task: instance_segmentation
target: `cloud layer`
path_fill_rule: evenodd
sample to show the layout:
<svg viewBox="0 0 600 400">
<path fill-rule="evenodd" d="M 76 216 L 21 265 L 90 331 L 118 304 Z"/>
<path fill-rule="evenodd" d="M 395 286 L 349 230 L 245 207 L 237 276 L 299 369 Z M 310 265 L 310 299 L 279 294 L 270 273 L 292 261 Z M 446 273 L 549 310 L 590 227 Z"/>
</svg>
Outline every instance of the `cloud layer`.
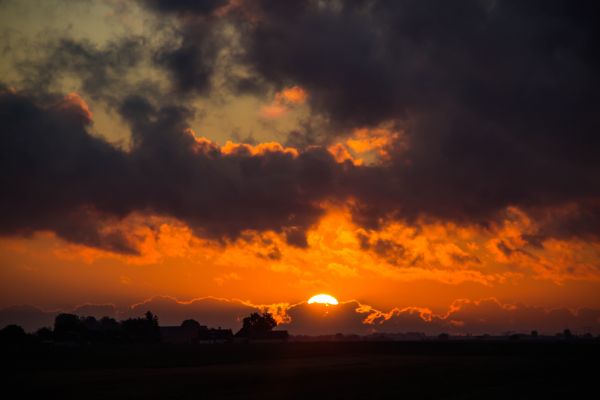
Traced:
<svg viewBox="0 0 600 400">
<path fill-rule="evenodd" d="M 290 232 L 290 242 L 304 246 L 303 233 L 323 213 L 318 201 L 329 197 L 336 182 L 335 175 L 340 168 L 326 150 L 315 148 L 300 153 L 275 145 L 261 146 L 254 150 L 247 146 L 231 146 L 224 150 L 205 139 L 196 137 L 185 125 L 189 110 L 177 106 L 156 108 L 140 97 L 131 97 L 124 100 L 119 110 L 132 128 L 132 150 L 124 151 L 93 135 L 87 130 L 92 120 L 85 104 L 76 94 L 63 98 L 53 97 L 42 103 L 29 97 L 6 90 L 0 93 L 0 121 L 4 145 L 0 154 L 2 169 L 0 180 L 8 195 L 1 199 L 2 217 L 0 230 L 6 233 L 26 233 L 41 230 L 49 230 L 70 241 L 119 252 L 135 252 L 122 232 L 112 230 L 110 224 L 136 211 L 177 218 L 186 223 L 199 235 L 215 238 L 236 238 L 245 230 Z"/>
<path fill-rule="evenodd" d="M 445 313 L 437 314 L 426 308 L 410 307 L 383 312 L 354 300 L 341 303 L 335 307 L 303 302 L 296 304 L 255 305 L 238 300 L 221 299 L 208 297 L 184 302 L 168 297 L 156 297 L 120 310 L 110 305 L 82 305 L 71 311 L 82 316 L 109 316 L 119 318 L 139 317 L 149 310 L 159 316 L 161 325 L 179 325 L 183 320 L 194 319 L 207 326 L 240 329 L 243 318 L 254 312 L 270 311 L 276 315 L 279 322 L 279 329 L 287 329 L 294 335 L 351 334 L 422 332 L 432 336 L 444 332 L 455 334 L 502 334 L 506 332 L 517 332 L 528 333 L 533 330 L 548 334 L 554 334 L 569 329 L 576 333 L 600 333 L 600 309 L 580 309 L 575 312 L 567 309 L 546 309 L 518 304 L 504 304 L 493 298 L 476 301 L 463 299 L 453 302 Z M 47 312 L 31 306 L 19 306 L 0 310 L 0 326 L 16 323 L 31 331 L 43 326 L 52 326 L 56 312 Z"/>
<path fill-rule="evenodd" d="M 0 105 L 2 185 L 10 195 L 2 199 L 2 232 L 9 233 L 49 230 L 68 240 L 127 254 L 137 251 L 121 231 L 109 228 L 115 221 L 133 212 L 152 213 L 177 218 L 190 226 L 196 234 L 219 239 L 236 238 L 245 230 L 287 232 L 291 243 L 306 247 L 305 232 L 324 214 L 323 201 L 352 202 L 355 222 L 371 230 L 392 219 L 413 222 L 423 218 L 484 226 L 498 219 L 508 207 L 519 207 L 540 225 L 529 237 L 533 245 L 547 238 L 599 239 L 600 199 L 598 148 L 598 58 L 593 49 L 599 33 L 593 17 L 599 5 L 587 1 L 499 2 L 475 0 L 462 3 L 399 1 L 322 2 L 303 0 L 282 3 L 264 1 L 140 2 L 165 28 L 159 32 L 168 38 L 156 43 L 139 36 L 117 40 L 101 46 L 62 37 L 49 46 L 47 61 L 23 63 L 24 87 L 38 87 L 37 93 L 2 90 Z M 287 91 L 297 87 L 310 109 L 312 121 L 325 134 L 316 145 L 285 152 L 282 146 L 253 151 L 242 145 L 227 152 L 193 134 L 187 127 L 196 110 L 190 102 L 199 97 Z M 91 133 L 92 116 L 79 96 L 64 97 L 47 93 L 48 82 L 66 74 L 81 81 L 84 94 L 107 104 L 130 126 L 132 147 L 124 151 Z M 343 151 L 334 157 L 326 147 L 360 128 L 383 127 L 393 128 L 380 151 L 386 156 L 370 166 L 340 161 Z M 166 73 L 170 90 L 139 78 L 135 84 L 125 78 L 133 71 L 143 74 L 145 62 Z M 295 142 L 311 143 L 297 138 L 310 132 L 295 132 Z M 226 83 L 217 84 L 218 73 Z"/>
</svg>

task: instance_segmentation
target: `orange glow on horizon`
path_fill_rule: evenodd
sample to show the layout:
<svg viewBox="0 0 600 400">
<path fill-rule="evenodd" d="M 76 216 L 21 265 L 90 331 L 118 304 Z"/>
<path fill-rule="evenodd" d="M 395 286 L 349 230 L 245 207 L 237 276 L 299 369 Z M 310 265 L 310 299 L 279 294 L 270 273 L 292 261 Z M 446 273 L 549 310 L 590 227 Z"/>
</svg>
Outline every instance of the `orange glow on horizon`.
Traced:
<svg viewBox="0 0 600 400">
<path fill-rule="evenodd" d="M 238 238 L 225 238 L 221 241 L 201 236 L 182 221 L 152 214 L 135 213 L 121 219 L 106 219 L 91 210 L 87 218 L 100 220 L 103 234 L 121 234 L 137 252 L 129 254 L 64 242 L 51 232 L 41 232 L 27 238 L 0 238 L 0 255 L 7 265 L 0 273 L 0 279 L 16 283 L 6 290 L 4 305 L 31 302 L 56 306 L 70 302 L 117 302 L 163 295 L 186 299 L 207 296 L 249 299 L 255 304 L 297 304 L 309 294 L 333 290 L 343 298 L 362 299 L 380 309 L 397 309 L 403 315 L 416 310 L 430 310 L 424 314 L 443 311 L 457 299 L 477 299 L 493 296 L 507 303 L 520 302 L 549 307 L 567 304 L 571 307 L 597 307 L 597 287 L 600 277 L 595 263 L 600 247 L 600 243 L 571 239 L 546 239 L 534 246 L 522 238 L 537 231 L 536 222 L 518 208 L 507 208 L 504 217 L 487 227 L 419 219 L 409 224 L 400 220 L 384 220 L 376 230 L 362 227 L 353 220 L 353 208 L 358 206 L 353 198 L 342 202 L 324 202 L 318 205 L 324 213 L 306 232 L 307 247 L 294 247 L 287 242 L 285 232 L 246 230 Z M 219 152 L 224 156 L 240 154 L 260 155 L 276 151 L 296 158 L 300 151 L 274 141 L 252 145 L 228 141 L 222 146 L 189 130 L 199 152 Z M 355 137 L 366 140 L 363 147 L 344 144 L 328 148 L 339 162 L 351 161 L 357 166 L 356 151 L 378 151 L 385 148 L 384 128 L 376 133 L 363 131 Z M 333 300 L 321 302 L 311 298 L 308 303 L 334 304 Z M 385 320 L 393 314 L 378 314 L 379 319 Z M 285 320 L 285 313 L 277 316 L 279 322 Z M 73 96 L 68 104 L 79 104 Z"/>
</svg>

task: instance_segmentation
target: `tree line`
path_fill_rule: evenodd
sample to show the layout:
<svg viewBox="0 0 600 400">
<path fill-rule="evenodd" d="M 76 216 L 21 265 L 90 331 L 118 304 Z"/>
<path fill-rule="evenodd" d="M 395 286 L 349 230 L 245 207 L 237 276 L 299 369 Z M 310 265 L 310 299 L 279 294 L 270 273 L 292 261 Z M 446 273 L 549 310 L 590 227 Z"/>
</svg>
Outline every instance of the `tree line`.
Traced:
<svg viewBox="0 0 600 400">
<path fill-rule="evenodd" d="M 99 319 L 92 316 L 83 317 L 68 313 L 58 314 L 55 318 L 53 329 L 46 327 L 39 329 L 34 334 L 27 334 L 20 325 L 9 325 L 0 330 L 0 344 L 19 344 L 53 342 L 78 343 L 145 343 L 158 343 L 162 340 L 158 317 L 149 310 L 143 317 L 126 319 L 121 321 L 106 316 Z M 239 337 L 250 337 L 260 335 L 271 331 L 278 324 L 269 312 L 263 313 L 254 313 L 243 319 L 243 326 L 235 335 Z M 180 327 L 201 326 L 196 320 L 185 320 Z"/>
</svg>

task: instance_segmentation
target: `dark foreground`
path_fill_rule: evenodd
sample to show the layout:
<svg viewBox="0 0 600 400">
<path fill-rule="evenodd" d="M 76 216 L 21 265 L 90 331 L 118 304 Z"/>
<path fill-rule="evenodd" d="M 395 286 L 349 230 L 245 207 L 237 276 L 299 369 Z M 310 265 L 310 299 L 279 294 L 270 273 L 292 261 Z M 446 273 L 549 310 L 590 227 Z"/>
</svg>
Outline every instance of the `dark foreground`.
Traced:
<svg viewBox="0 0 600 400">
<path fill-rule="evenodd" d="M 600 343 L 497 343 L 417 342 L 333 343 L 329 342 L 243 345 L 187 345 L 55 347 L 51 346 L 3 351 L 4 390 L 15 389 L 18 397 L 97 399 L 191 399 L 214 398 L 236 399 L 247 398 L 272 399 L 432 398 L 453 399 L 578 398 L 587 393 L 597 393 L 600 356 Z"/>
</svg>

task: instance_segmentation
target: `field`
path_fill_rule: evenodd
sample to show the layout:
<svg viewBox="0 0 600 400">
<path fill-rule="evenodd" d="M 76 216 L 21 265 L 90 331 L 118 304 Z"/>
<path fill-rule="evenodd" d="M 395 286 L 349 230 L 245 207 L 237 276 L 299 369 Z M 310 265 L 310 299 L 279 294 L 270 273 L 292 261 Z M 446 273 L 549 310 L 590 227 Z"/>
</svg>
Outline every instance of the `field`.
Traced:
<svg viewBox="0 0 600 400">
<path fill-rule="evenodd" d="M 421 342 L 331 343 L 305 343 L 195 346 L 92 346 L 68 348 L 47 347 L 31 349 L 13 349 L 4 354 L 5 376 L 18 393 L 28 397 L 95 399 L 191 399 L 214 398 L 236 399 L 249 398 L 277 399 L 428 398 L 456 399 L 575 398 L 597 388 L 599 343 L 427 343 Z"/>
</svg>

